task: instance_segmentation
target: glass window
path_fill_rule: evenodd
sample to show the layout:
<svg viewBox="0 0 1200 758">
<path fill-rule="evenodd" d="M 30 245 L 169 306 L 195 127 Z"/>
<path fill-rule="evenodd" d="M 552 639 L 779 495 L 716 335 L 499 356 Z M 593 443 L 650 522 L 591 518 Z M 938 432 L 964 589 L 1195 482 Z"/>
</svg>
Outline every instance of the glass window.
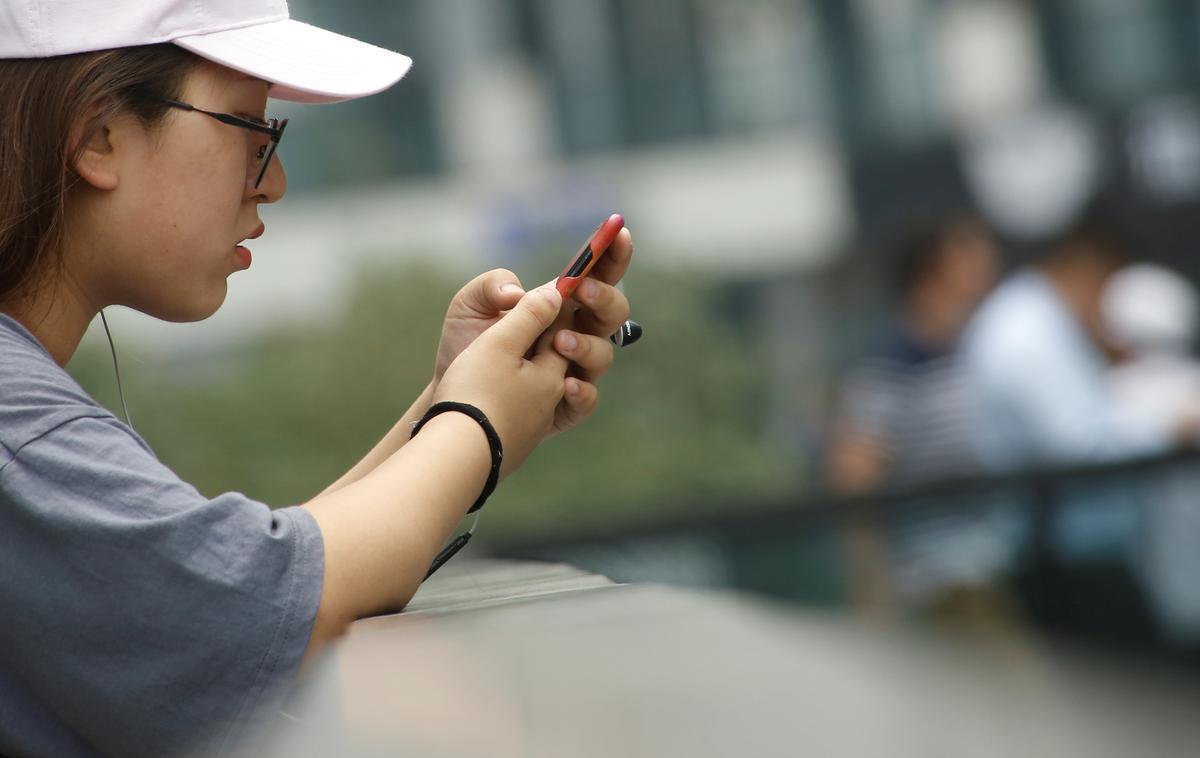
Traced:
<svg viewBox="0 0 1200 758">
<path fill-rule="evenodd" d="M 632 143 L 659 142 L 702 135 L 708 132 L 707 114 L 701 78 L 693 8 L 690 0 L 615 0 L 618 53 L 625 83 L 626 133 Z"/>
<path fill-rule="evenodd" d="M 935 90 L 934 68 L 932 59 L 934 4 L 928 0 L 852 0 L 861 34 L 863 53 L 865 58 L 867 111 L 875 136 L 898 142 L 924 142 L 942 130 L 944 119 Z"/>
<path fill-rule="evenodd" d="M 1131 101 L 1150 89 L 1168 84 L 1176 73 L 1178 62 L 1174 54 L 1166 10 L 1161 0 L 1066 0 L 1064 10 L 1070 15 L 1070 28 L 1074 30 L 1068 40 L 1068 64 L 1072 75 L 1085 95 L 1103 102 L 1119 104 Z"/>
<path fill-rule="evenodd" d="M 827 122 L 831 117 L 823 46 L 818 17 L 807 0 L 744 0 L 732 3 L 725 0 L 699 0 L 699 42 L 714 129 L 718 131 L 754 131 L 775 129 L 807 122 Z"/>
<path fill-rule="evenodd" d="M 291 188 L 302 191 L 309 187 L 367 182 L 401 175 L 428 174 L 442 167 L 442 156 L 432 119 L 432 99 L 426 50 L 434 46 L 422 31 L 419 1 L 399 0 L 384 4 L 363 0 L 345 0 L 341 4 L 317 3 L 312 0 L 293 0 L 294 15 L 325 27 L 408 54 L 418 62 L 402 84 L 380 94 L 326 108 L 273 101 L 270 114 L 290 118 L 288 140 L 279 151 L 286 164 Z"/>
<path fill-rule="evenodd" d="M 608 148 L 620 144 L 625 138 L 624 120 L 625 106 L 611 0 L 536 0 L 536 18 L 542 34 L 537 35 L 548 72 L 554 80 L 562 146 L 569 153 Z"/>
</svg>

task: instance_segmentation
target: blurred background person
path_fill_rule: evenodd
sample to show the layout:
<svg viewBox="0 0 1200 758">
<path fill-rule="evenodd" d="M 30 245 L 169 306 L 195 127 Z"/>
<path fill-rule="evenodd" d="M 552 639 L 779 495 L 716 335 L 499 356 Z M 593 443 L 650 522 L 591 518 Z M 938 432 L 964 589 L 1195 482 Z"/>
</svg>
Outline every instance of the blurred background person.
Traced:
<svg viewBox="0 0 1200 758">
<path fill-rule="evenodd" d="M 998 471 L 1117 458 L 1153 450 L 1158 441 L 1143 425 L 1127 423 L 1113 404 L 1106 379 L 1110 356 L 1102 318 L 1102 297 L 1109 280 L 1131 257 L 1114 231 L 1089 215 L 1052 243 L 1041 260 L 1010 275 L 985 301 L 963 335 L 964 364 L 978 402 L 972 424 L 974 449 L 985 468 Z"/>
<path fill-rule="evenodd" d="M 898 307 L 879 340 L 879 347 L 846 378 L 827 456 L 828 479 L 832 489 L 843 494 L 859 494 L 887 484 L 896 485 L 961 473 L 976 468 L 968 440 L 969 413 L 956 348 L 958 339 L 972 312 L 996 282 L 1001 259 L 989 230 L 975 218 L 960 215 L 913 233 L 899 246 L 893 276 Z"/>
<path fill-rule="evenodd" d="M 1114 344 L 1122 351 L 1122 360 L 1109 371 L 1108 379 L 1116 411 L 1127 418 L 1126 424 L 1142 423 L 1158 435 L 1163 445 L 1195 445 L 1200 431 L 1200 363 L 1194 352 L 1200 308 L 1195 287 L 1179 273 L 1162 266 L 1146 263 L 1131 265 L 1114 275 L 1104 292 L 1102 305 L 1105 326 Z M 1200 569 L 1200 477 L 1191 465 L 1174 465 L 1143 480 L 1143 548 L 1138 568 L 1159 632 L 1169 647 L 1195 651 L 1200 648 L 1200 596 L 1194 581 Z"/>
<path fill-rule="evenodd" d="M 1121 353 L 1119 362 L 1108 372 L 1108 384 L 1116 414 L 1124 419 L 1122 426 L 1144 425 L 1166 446 L 1176 443 L 1195 443 L 1200 432 L 1200 364 L 1193 352 L 1200 310 L 1195 287 L 1185 278 L 1167 267 L 1140 262 L 1125 268 L 1114 275 L 1102 295 L 1102 314 L 1108 339 Z"/>
<path fill-rule="evenodd" d="M 1108 221 L 1090 211 L 1055 241 L 1039 261 L 1014 273 L 984 302 L 962 337 L 965 368 L 977 400 L 972 428 L 976 454 L 987 470 L 1003 472 L 1113 461 L 1160 452 L 1169 447 L 1174 434 L 1164 434 L 1144 418 L 1123 412 L 1113 394 L 1109 370 L 1118 352 L 1108 339 L 1102 307 L 1107 286 L 1132 258 L 1120 236 Z M 1140 543 L 1141 496 L 1137 481 L 1100 478 L 1070 482 L 1055 489 L 1054 515 L 1043 518 L 1040 511 L 1020 511 L 1014 498 L 1012 516 L 1032 531 L 1016 535 L 1009 549 L 1022 558 L 1016 585 L 1028 613 L 1039 625 L 1067 633 L 1088 632 L 1127 644 L 1151 644 L 1156 634 L 1143 591 L 1136 580 L 1134 555 Z M 1178 416 L 1167 424 L 1180 429 L 1185 421 Z"/>
<path fill-rule="evenodd" d="M 828 453 L 828 478 L 831 489 L 842 494 L 861 494 L 883 487 L 897 487 L 969 473 L 979 468 L 970 443 L 971 401 L 956 348 L 960 334 L 976 307 L 997 281 L 1001 258 L 989 229 L 976 218 L 960 214 L 912 233 L 898 248 L 893 277 L 898 306 L 879 340 L 879 347 L 846 378 Z M 855 522 L 847 536 L 847 549 L 853 592 L 858 607 L 873 615 L 889 615 L 897 598 L 906 606 L 935 606 L 959 587 L 989 578 L 991 569 L 979 566 L 979 558 L 991 553 L 978 544 L 980 513 L 939 510 L 891 519 Z"/>
</svg>

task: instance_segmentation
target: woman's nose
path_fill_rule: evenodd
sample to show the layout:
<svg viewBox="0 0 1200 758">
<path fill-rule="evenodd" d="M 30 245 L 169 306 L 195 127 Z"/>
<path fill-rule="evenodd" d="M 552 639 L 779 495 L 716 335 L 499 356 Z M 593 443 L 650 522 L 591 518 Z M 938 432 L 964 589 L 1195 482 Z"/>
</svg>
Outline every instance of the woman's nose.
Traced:
<svg viewBox="0 0 1200 758">
<path fill-rule="evenodd" d="M 287 189 L 287 179 L 281 156 L 276 152 L 267 168 L 258 187 L 254 187 L 255 173 L 247 176 L 247 191 L 249 196 L 260 198 L 260 202 L 273 203 L 283 197 Z"/>
</svg>

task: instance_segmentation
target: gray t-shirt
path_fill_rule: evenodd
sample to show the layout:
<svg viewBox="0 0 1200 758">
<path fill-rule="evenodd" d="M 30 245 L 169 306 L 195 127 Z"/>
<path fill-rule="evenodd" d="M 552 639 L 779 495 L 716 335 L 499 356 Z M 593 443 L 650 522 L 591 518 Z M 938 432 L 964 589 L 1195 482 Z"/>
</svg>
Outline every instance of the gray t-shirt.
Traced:
<svg viewBox="0 0 1200 758">
<path fill-rule="evenodd" d="M 162 464 L 137 434 L 92 400 L 19 323 L 0 314 L 0 754 L 20 756 L 173 755 L 197 751 L 219 753 L 233 748 L 259 717 L 277 709 L 307 647 L 323 582 L 323 542 L 312 515 L 297 507 L 275 510 L 234 492 L 207 499 Z"/>
</svg>

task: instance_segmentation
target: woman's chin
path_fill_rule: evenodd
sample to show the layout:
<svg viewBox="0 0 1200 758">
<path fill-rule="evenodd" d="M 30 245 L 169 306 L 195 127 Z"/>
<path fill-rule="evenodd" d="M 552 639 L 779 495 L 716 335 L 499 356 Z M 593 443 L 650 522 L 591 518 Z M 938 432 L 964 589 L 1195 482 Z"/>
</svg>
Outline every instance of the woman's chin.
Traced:
<svg viewBox="0 0 1200 758">
<path fill-rule="evenodd" d="M 198 293 L 192 293 L 192 298 L 181 298 L 169 303 L 158 303 L 151 307 L 136 309 L 159 320 L 176 323 L 188 323 L 201 321 L 210 317 L 216 313 L 224 302 L 227 291 L 223 286 L 219 292 L 213 292 L 210 297 L 200 298 L 194 296 Z"/>
</svg>

